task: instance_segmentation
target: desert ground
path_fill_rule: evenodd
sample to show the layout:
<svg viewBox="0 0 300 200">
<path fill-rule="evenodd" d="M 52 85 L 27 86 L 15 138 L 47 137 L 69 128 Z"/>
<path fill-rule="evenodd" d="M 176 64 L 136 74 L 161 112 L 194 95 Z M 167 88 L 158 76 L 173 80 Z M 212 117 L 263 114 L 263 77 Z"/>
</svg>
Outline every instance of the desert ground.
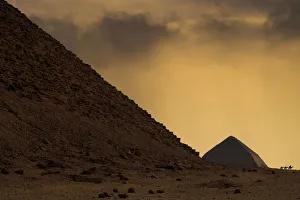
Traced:
<svg viewBox="0 0 300 200">
<path fill-rule="evenodd" d="M 117 195 L 124 194 L 128 195 L 126 199 L 139 200 L 154 200 L 158 199 L 173 200 L 177 199 L 188 200 L 202 200 L 211 199 L 220 200 L 225 199 L 266 200 L 268 199 L 273 200 L 277 199 L 284 200 L 300 199 L 300 172 L 295 170 L 255 169 L 249 170 L 223 168 L 211 166 L 201 170 L 174 170 L 162 169 L 150 170 L 142 172 L 130 171 L 124 171 L 120 173 L 113 173 L 109 175 L 100 175 L 95 172 L 88 175 L 73 175 L 76 173 L 65 170 L 60 171 L 57 169 L 46 170 L 42 169 L 31 169 L 25 170 L 23 175 L 17 174 L 13 172 L 8 174 L 0 174 L 0 192 L 1 194 L 0 199 L 9 200 L 29 199 L 58 200 L 74 199 L 83 200 L 102 198 L 107 199 L 122 199 Z M 148 191 L 153 190 L 152 194 Z"/>
</svg>

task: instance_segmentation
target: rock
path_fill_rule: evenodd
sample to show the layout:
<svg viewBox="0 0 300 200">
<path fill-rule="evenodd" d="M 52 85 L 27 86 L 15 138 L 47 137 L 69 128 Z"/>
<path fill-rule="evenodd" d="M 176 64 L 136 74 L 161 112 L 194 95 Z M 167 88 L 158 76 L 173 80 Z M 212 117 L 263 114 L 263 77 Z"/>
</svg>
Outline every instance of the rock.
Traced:
<svg viewBox="0 0 300 200">
<path fill-rule="evenodd" d="M 102 159 L 96 159 L 98 158 L 94 159 L 92 158 L 87 161 L 92 163 L 99 164 L 103 164 L 106 162 Z"/>
<path fill-rule="evenodd" d="M 112 197 L 106 192 L 102 192 L 104 193 L 100 193 L 98 196 L 98 198 L 103 198 Z"/>
<path fill-rule="evenodd" d="M 95 177 L 93 178 L 84 176 L 76 175 L 70 175 L 67 177 L 70 177 L 73 181 L 78 182 L 86 182 L 95 183 L 99 184 L 97 183 L 102 183 L 102 179 L 100 178 Z"/>
<path fill-rule="evenodd" d="M 166 164 L 165 169 L 170 170 L 175 170 L 175 167 L 171 165 L 167 165 Z"/>
<path fill-rule="evenodd" d="M 156 193 L 152 190 L 149 190 L 148 193 L 150 194 L 154 194 Z"/>
<path fill-rule="evenodd" d="M 126 194 L 119 194 L 118 197 L 122 199 L 128 198 L 128 195 Z"/>
<path fill-rule="evenodd" d="M 118 189 L 114 188 L 113 191 L 114 193 L 118 193 Z"/>
<path fill-rule="evenodd" d="M 128 191 L 128 193 L 135 193 L 135 189 L 133 188 L 129 188 Z"/>
<path fill-rule="evenodd" d="M 36 166 L 40 169 L 46 169 L 46 166 L 44 164 L 38 163 Z"/>
<path fill-rule="evenodd" d="M 45 172 L 42 172 L 41 174 L 42 176 L 47 175 L 59 174 L 62 172 L 58 171 L 49 171 Z"/>
<path fill-rule="evenodd" d="M 160 168 L 164 169 L 171 170 L 175 171 L 176 170 L 174 166 L 172 165 L 167 165 L 161 164 L 163 165 L 159 164 L 155 166 L 157 167 L 155 168 Z"/>
<path fill-rule="evenodd" d="M 152 179 L 156 179 L 158 178 L 154 175 L 151 175 L 150 178 Z"/>
<path fill-rule="evenodd" d="M 235 189 L 234 192 L 234 194 L 240 194 L 241 192 L 241 190 L 239 189 Z"/>
<path fill-rule="evenodd" d="M 162 189 L 155 191 L 158 193 L 164 193 L 164 190 L 160 190 Z"/>
<path fill-rule="evenodd" d="M 224 174 L 220 174 L 220 176 L 225 177 L 226 177 L 228 176 Z"/>
<path fill-rule="evenodd" d="M 121 153 L 119 157 L 124 159 L 128 159 L 128 158 L 125 154 Z"/>
<path fill-rule="evenodd" d="M 263 182 L 263 181 L 259 179 L 254 182 Z"/>
<path fill-rule="evenodd" d="M 20 169 L 19 170 L 15 170 L 15 173 L 21 175 L 25 174 L 24 173 L 24 170 Z"/>
<path fill-rule="evenodd" d="M 91 172 L 87 170 L 83 170 L 80 174 L 85 175 L 91 175 L 92 173 Z"/>
<path fill-rule="evenodd" d="M 121 174 L 117 175 L 119 176 L 120 180 L 127 181 L 129 181 L 129 178 Z"/>
<path fill-rule="evenodd" d="M 103 192 L 103 195 L 106 197 L 111 197 L 107 192 Z"/>
<path fill-rule="evenodd" d="M 178 178 L 177 177 L 176 181 L 182 181 L 182 179 Z"/>
<path fill-rule="evenodd" d="M 98 198 L 106 198 L 104 194 L 102 193 L 101 192 L 98 196 Z"/>
<path fill-rule="evenodd" d="M 275 174 L 275 171 L 271 171 L 271 174 Z"/>
<path fill-rule="evenodd" d="M 6 174 L 6 175 L 10 173 L 5 169 L 3 167 L 1 170 L 1 174 Z"/>
<path fill-rule="evenodd" d="M 50 143 L 48 139 L 44 139 L 43 138 L 42 143 L 47 144 L 49 144 Z"/>
<path fill-rule="evenodd" d="M 237 174 L 233 174 L 232 177 L 236 177 L 235 178 L 239 177 Z"/>
<path fill-rule="evenodd" d="M 80 173 L 83 175 L 90 175 L 96 172 L 96 168 L 94 167 L 91 168 L 87 170 L 84 170 Z"/>
</svg>

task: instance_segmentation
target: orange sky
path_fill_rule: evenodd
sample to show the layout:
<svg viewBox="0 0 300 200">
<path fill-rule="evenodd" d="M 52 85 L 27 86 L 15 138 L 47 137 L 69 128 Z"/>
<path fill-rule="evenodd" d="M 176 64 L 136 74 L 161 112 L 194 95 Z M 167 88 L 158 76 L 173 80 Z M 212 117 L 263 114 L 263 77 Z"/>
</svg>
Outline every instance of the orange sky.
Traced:
<svg viewBox="0 0 300 200">
<path fill-rule="evenodd" d="M 99 64 L 94 64 L 94 68 L 100 73 L 111 83 L 115 85 L 153 115 L 159 121 L 163 123 L 186 143 L 197 149 L 202 155 L 215 145 L 230 135 L 234 135 L 259 154 L 270 167 L 279 167 L 283 165 L 293 165 L 300 169 L 300 160 L 297 153 L 300 149 L 298 144 L 300 127 L 300 92 L 299 88 L 300 84 L 298 38 L 286 39 L 275 39 L 280 36 L 291 37 L 286 33 L 274 29 L 274 40 L 266 39 L 263 27 L 268 17 L 269 10 L 261 4 L 254 6 L 244 6 L 239 2 L 235 4 L 225 4 L 221 9 L 204 1 L 198 1 L 203 3 L 196 6 L 195 1 L 167 0 L 138 1 L 134 0 L 123 1 L 115 0 L 109 1 L 99 0 L 73 1 L 72 5 L 66 1 L 48 0 L 32 0 L 25 3 L 20 0 L 18 4 L 19 8 L 28 15 L 34 15 L 44 19 L 70 20 L 81 30 L 87 30 L 90 25 L 100 21 L 107 12 L 122 11 L 131 13 L 149 12 L 153 23 L 161 22 L 172 15 L 174 19 L 167 22 L 168 29 L 177 31 L 177 35 L 165 41 L 158 42 L 149 59 L 136 59 L 137 55 L 127 62 L 112 53 L 114 60 L 110 62 L 104 67 Z M 96 53 L 100 55 L 100 51 L 92 51 L 83 47 L 78 50 L 79 56 Z M 87 55 L 86 62 L 92 63 Z M 207 15 L 202 16 L 200 11 Z M 227 21 L 221 21 L 225 17 Z M 213 18 L 207 17 L 213 15 Z"/>
</svg>

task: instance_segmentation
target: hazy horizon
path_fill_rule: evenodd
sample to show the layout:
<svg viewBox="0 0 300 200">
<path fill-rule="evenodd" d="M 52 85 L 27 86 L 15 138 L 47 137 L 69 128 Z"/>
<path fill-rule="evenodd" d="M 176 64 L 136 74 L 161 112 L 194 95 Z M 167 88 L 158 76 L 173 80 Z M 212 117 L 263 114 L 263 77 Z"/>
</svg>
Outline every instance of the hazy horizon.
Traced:
<svg viewBox="0 0 300 200">
<path fill-rule="evenodd" d="M 297 153 L 300 149 L 298 144 L 300 127 L 298 123 L 300 116 L 300 108 L 297 104 L 300 100 L 300 71 L 298 66 L 300 51 L 300 29 L 299 18 L 300 2 L 293 0 L 256 0 L 252 1 L 240 0 L 171 0 L 129 0 L 125 1 L 117 0 L 106 1 L 102 0 L 8 0 L 42 28 L 79 56 L 85 62 L 90 64 L 109 82 L 126 94 L 140 106 L 150 112 L 153 117 L 164 124 L 186 143 L 200 152 L 201 157 L 214 146 L 230 135 L 234 136 L 260 155 L 269 167 L 278 167 L 291 164 L 300 169 L 300 160 Z"/>
</svg>

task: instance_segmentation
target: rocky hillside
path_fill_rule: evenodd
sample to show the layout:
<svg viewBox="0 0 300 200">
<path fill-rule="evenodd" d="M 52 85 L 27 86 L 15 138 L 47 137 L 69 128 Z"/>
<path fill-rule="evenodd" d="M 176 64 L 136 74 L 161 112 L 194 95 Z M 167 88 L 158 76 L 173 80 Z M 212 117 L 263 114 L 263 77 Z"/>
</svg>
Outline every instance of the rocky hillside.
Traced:
<svg viewBox="0 0 300 200">
<path fill-rule="evenodd" d="M 176 136 L 160 123 L 155 121 L 148 113 L 106 81 L 95 71 L 57 41 L 31 21 L 23 14 L 4 0 L 0 0 L 0 149 L 0 165 L 8 166 L 33 165 L 37 163 L 46 162 L 50 165 L 78 166 L 87 162 L 107 164 L 118 166 L 163 166 L 179 168 L 190 167 L 200 167 L 202 162 L 198 153 L 186 144 L 182 144 Z"/>
</svg>

